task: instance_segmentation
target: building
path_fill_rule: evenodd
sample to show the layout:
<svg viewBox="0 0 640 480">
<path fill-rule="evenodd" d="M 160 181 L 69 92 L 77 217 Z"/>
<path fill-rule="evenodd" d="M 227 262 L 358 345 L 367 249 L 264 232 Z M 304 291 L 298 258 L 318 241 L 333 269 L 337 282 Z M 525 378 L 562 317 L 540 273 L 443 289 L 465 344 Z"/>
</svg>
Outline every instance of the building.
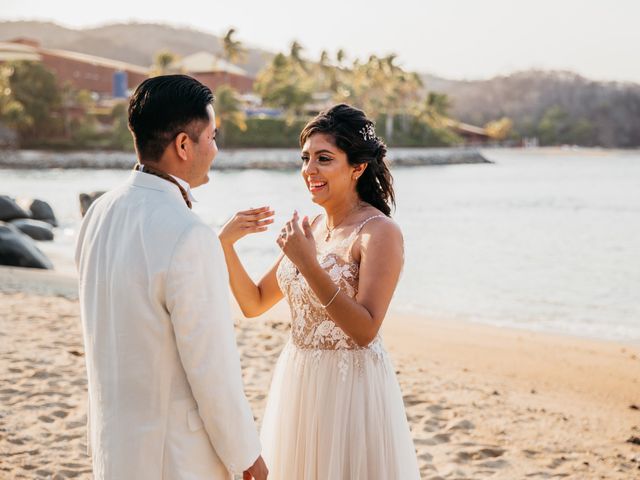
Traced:
<svg viewBox="0 0 640 480">
<path fill-rule="evenodd" d="M 464 123 L 451 119 L 445 119 L 445 126 L 450 130 L 462 137 L 467 145 L 479 145 L 487 143 L 492 139 L 484 128 Z"/>
<path fill-rule="evenodd" d="M 0 42 L 0 63 L 16 60 L 22 60 L 39 61 L 53 73 L 61 85 L 68 83 L 77 89 L 87 90 L 96 93 L 102 97 L 124 97 L 140 83 L 150 75 L 147 68 L 127 63 L 86 54 L 64 50 L 42 48 L 38 42 L 30 39 L 18 38 L 5 42 Z"/>
<path fill-rule="evenodd" d="M 202 51 L 182 58 L 172 64 L 169 68 L 172 71 L 178 71 L 190 75 L 206 85 L 215 92 L 217 88 L 223 85 L 229 85 L 243 95 L 253 91 L 254 78 L 250 76 L 247 72 L 233 64 L 210 53 Z"/>
</svg>

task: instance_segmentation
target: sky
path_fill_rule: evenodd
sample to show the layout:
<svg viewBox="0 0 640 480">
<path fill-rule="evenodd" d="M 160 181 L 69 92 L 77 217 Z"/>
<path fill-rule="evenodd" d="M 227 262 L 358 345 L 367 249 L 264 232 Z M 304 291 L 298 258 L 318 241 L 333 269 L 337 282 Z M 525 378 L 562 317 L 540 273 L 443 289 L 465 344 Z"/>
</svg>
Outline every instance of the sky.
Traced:
<svg viewBox="0 0 640 480">
<path fill-rule="evenodd" d="M 480 79 L 527 69 L 571 70 L 594 80 L 640 81 L 640 0 L 323 0 L 314 2 L 299 0 L 232 0 L 222 1 L 182 0 L 178 2 L 115 0 L 107 2 L 82 2 L 63 0 L 0 0 L 0 20 L 48 20 L 73 28 L 81 28 L 132 21 L 187 26 L 221 36 L 230 26 L 238 29 L 237 38 L 246 44 L 274 51 L 286 51 L 294 39 L 302 44 L 308 57 L 316 59 L 324 48 L 333 54 L 342 47 L 350 58 L 366 58 L 371 54 L 383 55 L 394 53 L 398 55 L 399 64 L 408 69 L 458 79 Z"/>
</svg>

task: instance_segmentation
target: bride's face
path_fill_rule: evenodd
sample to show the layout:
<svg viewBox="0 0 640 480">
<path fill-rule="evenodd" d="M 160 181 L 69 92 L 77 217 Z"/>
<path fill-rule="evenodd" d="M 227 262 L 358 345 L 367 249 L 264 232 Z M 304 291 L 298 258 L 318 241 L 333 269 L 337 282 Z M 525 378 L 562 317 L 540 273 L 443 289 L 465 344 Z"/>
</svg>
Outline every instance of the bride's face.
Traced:
<svg viewBox="0 0 640 480">
<path fill-rule="evenodd" d="M 302 149 L 302 163 L 301 174 L 312 197 L 312 201 L 320 205 L 330 203 L 340 202 L 348 196 L 355 194 L 354 168 L 348 163 L 347 154 L 335 145 L 331 136 L 327 134 L 317 133 L 309 136 Z"/>
</svg>

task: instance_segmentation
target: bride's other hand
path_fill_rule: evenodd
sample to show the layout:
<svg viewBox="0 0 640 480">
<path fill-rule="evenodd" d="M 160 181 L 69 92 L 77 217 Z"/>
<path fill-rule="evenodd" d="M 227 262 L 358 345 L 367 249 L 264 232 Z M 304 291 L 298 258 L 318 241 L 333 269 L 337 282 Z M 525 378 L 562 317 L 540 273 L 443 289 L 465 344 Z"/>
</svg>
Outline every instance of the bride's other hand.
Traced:
<svg viewBox="0 0 640 480">
<path fill-rule="evenodd" d="M 268 226 L 274 222 L 273 217 L 275 213 L 269 206 L 260 207 L 238 212 L 223 226 L 218 235 L 221 243 L 227 246 L 232 245 L 240 239 L 249 234 L 254 233 L 263 232 L 267 230 Z"/>
<path fill-rule="evenodd" d="M 297 210 L 293 215 L 291 220 L 284 226 L 277 240 L 278 244 L 284 253 L 301 272 L 305 271 L 310 267 L 317 264 L 317 252 L 315 240 L 312 233 L 308 217 L 305 216 L 300 223 Z"/>
</svg>

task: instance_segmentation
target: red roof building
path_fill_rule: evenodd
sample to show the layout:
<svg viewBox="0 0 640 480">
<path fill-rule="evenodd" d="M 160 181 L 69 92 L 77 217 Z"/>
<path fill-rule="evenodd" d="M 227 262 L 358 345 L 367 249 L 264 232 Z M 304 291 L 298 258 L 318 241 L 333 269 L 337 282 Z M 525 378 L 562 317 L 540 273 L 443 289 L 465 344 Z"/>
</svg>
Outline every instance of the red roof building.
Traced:
<svg viewBox="0 0 640 480">
<path fill-rule="evenodd" d="M 207 86 L 215 92 L 217 88 L 223 85 L 229 85 L 241 94 L 251 93 L 253 90 L 254 79 L 248 75 L 248 73 L 235 65 L 207 52 L 199 52 L 182 58 L 169 67 L 173 70 L 183 72 L 195 78 Z"/>
<path fill-rule="evenodd" d="M 23 60 L 40 61 L 54 74 L 61 85 L 67 83 L 72 85 L 76 88 L 98 93 L 102 96 L 112 96 L 117 87 L 113 84 L 118 81 L 125 81 L 127 90 L 133 90 L 140 83 L 149 76 L 149 69 L 128 63 L 85 54 L 63 50 L 42 48 L 37 41 L 23 38 L 19 38 L 6 42 L 0 42 L 0 63 L 15 60 Z"/>
</svg>

